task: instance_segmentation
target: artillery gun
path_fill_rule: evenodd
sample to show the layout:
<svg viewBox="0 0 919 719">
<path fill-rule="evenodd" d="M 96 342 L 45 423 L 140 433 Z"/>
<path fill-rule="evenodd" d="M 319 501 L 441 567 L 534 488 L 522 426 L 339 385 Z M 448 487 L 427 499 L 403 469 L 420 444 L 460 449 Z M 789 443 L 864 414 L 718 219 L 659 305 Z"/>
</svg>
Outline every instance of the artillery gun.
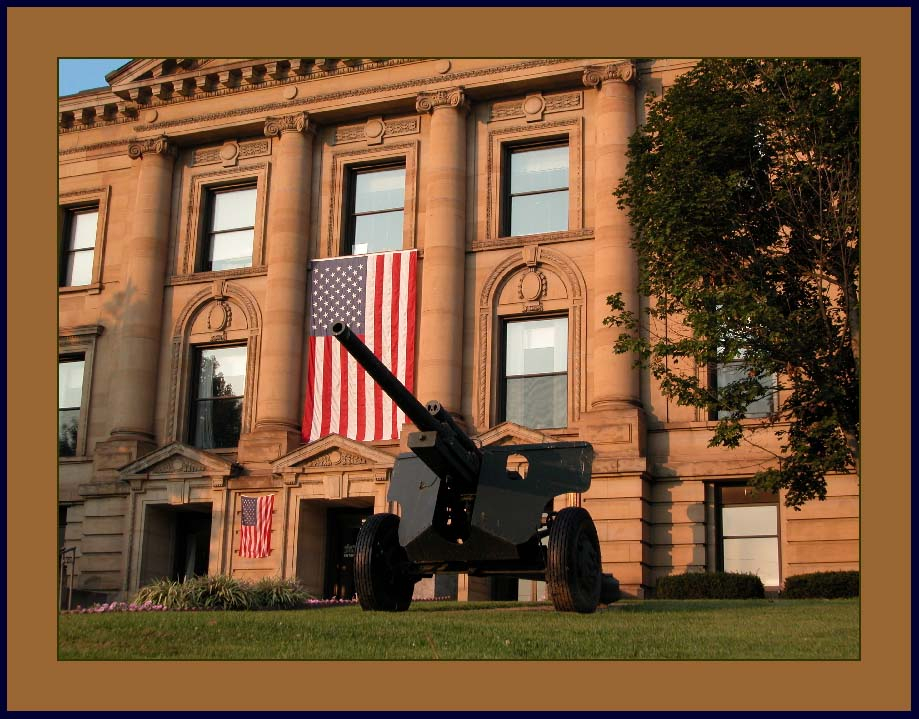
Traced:
<svg viewBox="0 0 919 719">
<path fill-rule="evenodd" d="M 422 405 L 344 322 L 335 322 L 332 333 L 420 431 L 410 433 L 406 442 L 411 451 L 397 456 L 392 472 L 388 500 L 400 503 L 403 517 L 388 513 L 374 514 L 364 523 L 357 537 L 354 562 L 355 582 L 359 603 L 364 610 L 403 611 L 410 606 L 415 582 L 438 573 L 465 572 L 473 576 L 505 576 L 546 581 L 553 604 L 558 611 L 594 612 L 599 602 L 608 603 L 618 598 L 618 582 L 610 575 L 602 573 L 599 541 L 594 524 L 587 510 L 575 506 L 553 511 L 553 499 L 560 494 L 586 491 L 590 485 L 593 447 L 584 441 L 480 447 L 459 428 L 449 413 L 435 400 Z"/>
</svg>

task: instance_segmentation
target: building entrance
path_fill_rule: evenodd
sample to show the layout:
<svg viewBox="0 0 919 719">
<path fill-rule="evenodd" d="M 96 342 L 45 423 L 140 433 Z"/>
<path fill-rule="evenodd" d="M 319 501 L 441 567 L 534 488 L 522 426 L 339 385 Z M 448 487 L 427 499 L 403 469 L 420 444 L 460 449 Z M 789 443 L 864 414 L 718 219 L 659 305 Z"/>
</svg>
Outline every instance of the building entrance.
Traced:
<svg viewBox="0 0 919 719">
<path fill-rule="evenodd" d="M 372 514 L 372 509 L 334 508 L 329 507 L 327 514 L 326 571 L 325 596 L 330 598 L 347 599 L 353 598 L 356 591 L 354 581 L 354 559 L 357 536 L 363 521 Z"/>
<path fill-rule="evenodd" d="M 178 580 L 208 574 L 209 565 L 212 505 L 203 503 L 178 506 L 162 505 L 148 505 L 145 511 L 140 580 L 140 587 L 163 577 Z"/>
</svg>

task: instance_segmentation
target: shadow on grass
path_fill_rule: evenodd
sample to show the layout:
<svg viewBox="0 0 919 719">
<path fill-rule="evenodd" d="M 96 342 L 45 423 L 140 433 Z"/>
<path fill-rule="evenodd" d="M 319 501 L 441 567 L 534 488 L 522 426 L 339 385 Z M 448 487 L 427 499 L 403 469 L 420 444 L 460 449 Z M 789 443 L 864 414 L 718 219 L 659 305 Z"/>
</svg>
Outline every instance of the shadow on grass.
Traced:
<svg viewBox="0 0 919 719">
<path fill-rule="evenodd" d="M 833 601 L 845 602 L 854 600 L 800 600 L 768 598 L 764 599 L 690 599 L 681 600 L 667 599 L 626 599 L 607 605 L 599 605 L 596 613 L 617 612 L 650 614 L 659 613 L 684 613 L 707 612 L 724 609 L 761 609 L 775 606 L 779 607 L 793 603 L 804 604 L 810 602 Z M 439 602 L 433 603 L 414 602 L 408 611 L 429 612 L 448 612 L 463 611 L 468 612 L 501 610 L 506 611 L 554 611 L 553 605 L 549 602 L 480 601 L 464 602 L 453 601 Z"/>
</svg>

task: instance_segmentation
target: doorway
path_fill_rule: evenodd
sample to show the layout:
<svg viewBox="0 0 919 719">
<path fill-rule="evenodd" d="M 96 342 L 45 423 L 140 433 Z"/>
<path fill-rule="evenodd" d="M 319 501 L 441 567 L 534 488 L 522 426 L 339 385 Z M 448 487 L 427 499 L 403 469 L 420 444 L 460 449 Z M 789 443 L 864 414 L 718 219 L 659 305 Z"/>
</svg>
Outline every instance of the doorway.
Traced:
<svg viewBox="0 0 919 719">
<path fill-rule="evenodd" d="M 327 540 L 326 565 L 324 594 L 327 598 L 350 599 L 354 597 L 356 590 L 354 580 L 354 559 L 357 537 L 363 523 L 372 513 L 372 509 L 336 508 L 331 506 L 327 511 Z"/>
<path fill-rule="evenodd" d="M 210 545 L 212 518 L 212 504 L 201 503 L 177 506 L 152 504 L 145 509 L 140 579 L 140 587 L 160 578 L 180 580 L 208 574 L 209 568 Z"/>
</svg>

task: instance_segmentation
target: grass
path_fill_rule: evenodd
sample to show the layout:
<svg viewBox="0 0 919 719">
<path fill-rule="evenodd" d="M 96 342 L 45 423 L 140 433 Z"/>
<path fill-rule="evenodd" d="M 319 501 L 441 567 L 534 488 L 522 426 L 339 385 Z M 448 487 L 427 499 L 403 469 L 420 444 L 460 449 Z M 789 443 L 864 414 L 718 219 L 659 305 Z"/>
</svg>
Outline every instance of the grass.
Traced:
<svg viewBox="0 0 919 719">
<path fill-rule="evenodd" d="M 366 613 L 356 606 L 281 612 L 163 612 L 60 615 L 59 621 L 59 658 L 65 660 L 553 660 L 619 659 L 624 660 L 819 660 L 859 658 L 859 607 L 857 599 L 825 600 L 685 600 L 621 601 L 590 615 L 553 612 L 551 605 L 530 603 L 416 603 L 405 613 Z"/>
</svg>

